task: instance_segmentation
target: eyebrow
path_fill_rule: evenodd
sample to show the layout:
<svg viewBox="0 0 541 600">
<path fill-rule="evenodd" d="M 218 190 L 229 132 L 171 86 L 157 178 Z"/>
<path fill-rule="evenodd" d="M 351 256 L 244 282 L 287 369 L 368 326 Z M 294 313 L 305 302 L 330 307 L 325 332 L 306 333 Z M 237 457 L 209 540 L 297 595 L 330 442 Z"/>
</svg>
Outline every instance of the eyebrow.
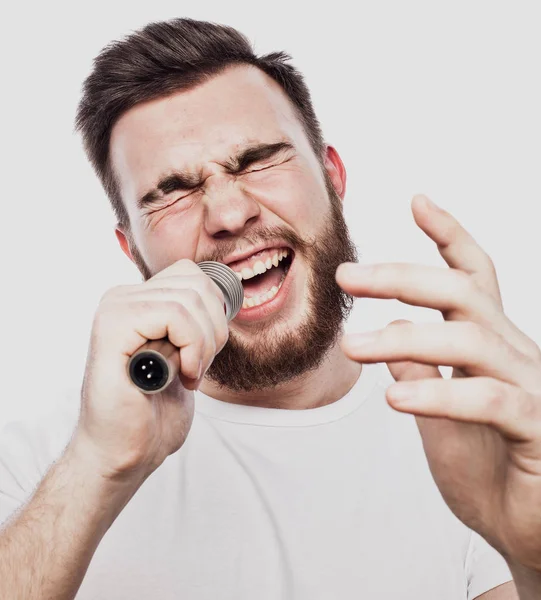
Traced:
<svg viewBox="0 0 541 600">
<path fill-rule="evenodd" d="M 241 172 L 251 165 L 255 163 L 263 161 L 273 157 L 284 151 L 295 149 L 291 143 L 284 141 L 273 143 L 262 143 L 246 147 L 232 160 L 223 165 L 230 171 L 234 173 Z"/>
<path fill-rule="evenodd" d="M 155 187 L 147 192 L 137 200 L 137 205 L 138 209 L 142 209 L 147 205 L 163 196 L 176 191 L 185 191 L 192 190 L 200 186 L 203 180 L 200 174 L 178 171 L 173 171 L 161 177 Z M 260 143 L 248 146 L 241 150 L 239 154 L 222 164 L 230 173 L 239 173 L 243 171 L 251 165 L 268 159 L 288 150 L 294 150 L 294 146 L 290 142 L 284 141 L 273 143 Z"/>
</svg>

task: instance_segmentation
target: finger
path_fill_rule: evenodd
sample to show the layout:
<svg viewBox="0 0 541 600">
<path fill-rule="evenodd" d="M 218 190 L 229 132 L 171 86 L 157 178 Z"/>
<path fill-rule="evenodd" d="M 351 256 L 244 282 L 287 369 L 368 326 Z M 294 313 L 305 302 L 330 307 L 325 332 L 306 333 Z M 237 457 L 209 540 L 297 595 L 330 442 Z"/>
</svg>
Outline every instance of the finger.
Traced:
<svg viewBox="0 0 541 600">
<path fill-rule="evenodd" d="M 164 283 L 167 282 L 167 288 L 173 279 L 181 279 L 192 276 L 195 283 L 200 279 L 204 281 L 207 280 L 208 289 L 212 291 L 222 302 L 222 307 L 224 306 L 225 300 L 221 289 L 195 262 L 189 259 L 181 259 L 167 267 L 142 284 L 144 287 L 164 287 Z"/>
<path fill-rule="evenodd" d="M 202 296 L 206 293 L 216 297 L 220 302 L 221 312 L 225 313 L 225 300 L 223 292 L 216 282 L 209 276 L 203 272 L 197 266 L 198 272 L 179 275 L 170 275 L 161 277 L 158 279 L 150 279 L 141 285 L 148 289 L 165 288 L 188 289 L 196 289 L 200 291 Z"/>
<path fill-rule="evenodd" d="M 440 254 L 449 266 L 462 271 L 471 275 L 478 287 L 483 290 L 495 300 L 497 306 L 503 309 L 503 305 L 496 270 L 492 259 L 458 221 L 456 218 L 423 195 L 419 195 L 413 198 L 412 206 L 414 219 L 419 227 L 436 242 Z M 498 332 L 505 337 L 522 352 L 533 359 L 541 360 L 541 350 L 533 341 L 521 331 L 505 316 Z"/>
<path fill-rule="evenodd" d="M 348 293 L 355 296 L 389 299 L 396 299 L 407 304 L 440 310 L 446 320 L 461 321 L 473 321 L 488 329 L 492 329 L 521 352 L 532 358 L 541 359 L 538 346 L 511 322 L 491 296 L 481 290 L 472 277 L 459 270 L 437 267 L 404 263 L 386 263 L 365 266 L 355 263 L 344 263 L 338 267 L 336 274 L 337 283 Z"/>
<path fill-rule="evenodd" d="M 109 331 L 109 339 L 117 330 L 119 340 L 126 336 L 126 331 L 134 332 L 126 340 L 123 354 L 129 358 L 149 340 L 160 340 L 167 337 L 174 346 L 180 349 L 181 366 L 180 373 L 191 379 L 197 379 L 200 361 L 205 351 L 205 336 L 198 321 L 193 316 L 190 310 L 176 299 L 158 301 L 149 300 L 135 300 L 124 304 L 126 309 L 120 317 L 117 311 L 112 311 L 101 316 L 105 321 L 103 326 Z"/>
<path fill-rule="evenodd" d="M 157 273 L 141 285 L 147 285 L 158 280 L 173 276 L 200 275 L 202 271 L 193 260 L 182 258 L 169 265 Z"/>
<path fill-rule="evenodd" d="M 442 376 L 437 366 L 430 365 L 425 365 L 421 363 L 417 363 L 412 361 L 398 361 L 396 362 L 387 362 L 387 366 L 391 374 L 395 381 L 406 381 L 422 379 L 428 379 Z M 403 320 L 395 320 L 387 325 L 387 327 L 404 324 L 412 324 L 411 321 Z"/>
<path fill-rule="evenodd" d="M 447 313 L 454 313 L 466 320 L 481 319 L 487 310 L 492 315 L 496 314 L 494 301 L 477 287 L 469 276 L 458 270 L 446 268 L 398 262 L 364 265 L 356 263 L 343 263 L 337 268 L 336 277 L 337 283 L 349 294 L 360 297 L 395 299 L 411 305 L 431 308 Z"/>
<path fill-rule="evenodd" d="M 153 290 L 147 290 L 142 297 L 147 302 L 152 302 L 158 304 L 162 302 L 176 302 L 183 306 L 187 311 L 192 319 L 198 324 L 198 330 L 202 336 L 202 350 L 198 359 L 202 361 L 202 368 L 203 372 L 207 370 L 221 347 L 218 349 L 217 335 L 215 327 L 204 300 L 196 290 L 188 289 L 182 290 L 157 288 Z M 179 346 L 173 339 L 169 338 L 171 342 L 180 349 L 181 367 L 184 356 L 191 353 Z M 220 317 L 225 320 L 223 313 Z"/>
<path fill-rule="evenodd" d="M 442 322 L 444 323 L 403 324 L 364 334 L 350 334 L 343 337 L 340 344 L 345 354 L 353 360 L 366 363 L 403 361 L 408 360 L 437 366 L 443 365 L 461 368 L 471 375 L 485 375 L 498 378 L 513 384 L 535 390 L 540 384 L 539 366 L 520 353 L 498 335 L 471 322 Z"/>
<path fill-rule="evenodd" d="M 474 276 L 478 284 L 502 307 L 501 295 L 494 265 L 490 257 L 458 221 L 454 216 L 435 204 L 423 195 L 416 195 L 412 202 L 412 210 L 415 222 L 436 244 L 441 255 L 449 266 L 463 271 Z"/>
<path fill-rule="evenodd" d="M 421 414 L 416 414 L 416 421 L 418 428 L 423 440 L 423 444 L 428 457 L 431 458 L 437 455 L 441 446 L 443 440 L 450 444 L 455 440 L 460 440 L 464 433 L 464 428 L 467 426 L 459 422 L 444 418 L 437 419 L 432 417 L 426 417 Z M 397 362 L 387 362 L 388 368 L 396 382 L 429 379 L 442 378 L 441 374 L 437 366 L 431 365 L 426 365 L 412 361 L 399 361 Z M 412 322 L 405 320 L 396 320 L 386 327 Z"/>
<path fill-rule="evenodd" d="M 414 414 L 432 417 L 446 418 L 459 421 L 489 425 L 495 428 L 505 436 L 516 441 L 530 441 L 539 435 L 541 427 L 541 416 L 539 408 L 539 400 L 516 386 L 488 377 L 475 377 L 464 379 L 429 379 L 412 382 L 403 382 L 391 385 L 386 392 L 386 397 L 390 405 L 397 410 Z"/>
<path fill-rule="evenodd" d="M 198 293 L 206 309 L 214 327 L 217 350 L 220 351 L 228 340 L 229 333 L 228 324 L 225 314 L 223 296 L 222 292 L 217 285 L 211 278 L 199 271 L 199 274 L 192 276 L 174 276 L 161 278 L 146 287 L 146 289 L 155 290 L 191 290 Z M 133 294 L 139 294 L 141 290 L 137 289 Z"/>
</svg>

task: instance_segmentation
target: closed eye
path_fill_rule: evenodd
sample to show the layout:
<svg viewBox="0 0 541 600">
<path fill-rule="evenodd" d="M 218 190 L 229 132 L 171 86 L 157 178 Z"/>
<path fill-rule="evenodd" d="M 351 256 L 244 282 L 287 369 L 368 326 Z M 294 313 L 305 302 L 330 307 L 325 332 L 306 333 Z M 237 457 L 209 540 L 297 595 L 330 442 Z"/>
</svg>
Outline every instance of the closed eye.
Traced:
<svg viewBox="0 0 541 600">
<path fill-rule="evenodd" d="M 290 156 L 290 157 L 275 163 L 268 165 L 264 166 L 266 165 L 261 166 L 255 165 L 254 167 L 247 169 L 244 170 L 243 173 L 247 173 L 256 172 L 267 170 L 275 167 L 280 166 L 290 161 L 293 157 Z"/>
<path fill-rule="evenodd" d="M 257 168 L 253 168 L 245 170 L 246 173 L 255 172 L 266 170 L 276 166 L 278 166 L 273 164 L 273 165 L 264 166 Z"/>
<path fill-rule="evenodd" d="M 170 207 L 179 202 L 184 200 L 193 194 L 198 188 L 190 191 L 184 195 L 173 199 L 171 201 L 167 201 L 164 197 L 152 203 L 149 207 L 151 210 L 151 212 L 156 212 L 161 211 Z"/>
<path fill-rule="evenodd" d="M 167 206 L 171 206 L 170 205 L 183 200 L 194 194 L 200 188 L 196 188 L 190 191 L 189 191 L 182 196 L 176 198 Z"/>
</svg>

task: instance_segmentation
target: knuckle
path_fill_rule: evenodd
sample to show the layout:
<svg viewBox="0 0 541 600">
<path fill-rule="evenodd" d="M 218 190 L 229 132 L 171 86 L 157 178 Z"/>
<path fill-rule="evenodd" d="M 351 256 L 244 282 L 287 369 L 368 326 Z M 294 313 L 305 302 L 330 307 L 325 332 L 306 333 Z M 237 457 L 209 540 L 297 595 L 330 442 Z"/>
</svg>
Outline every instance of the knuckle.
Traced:
<svg viewBox="0 0 541 600">
<path fill-rule="evenodd" d="M 189 314 L 188 310 L 182 303 L 175 300 L 170 300 L 170 299 L 157 302 L 152 300 L 141 299 L 128 305 L 130 309 L 139 314 L 148 314 L 159 309 L 161 313 L 168 313 L 174 315 L 175 317 L 179 316 L 185 319 Z"/>
<path fill-rule="evenodd" d="M 528 394 L 521 394 L 519 402 L 519 410 L 521 418 L 526 422 L 539 422 L 541 413 L 541 409 L 539 401 L 539 396 L 536 402 L 535 397 Z"/>
<path fill-rule="evenodd" d="M 532 357 L 535 362 L 540 362 L 541 364 L 541 348 L 536 344 L 532 340 L 532 347 L 531 349 Z"/>
<path fill-rule="evenodd" d="M 532 376 L 530 385 L 524 387 L 528 392 L 534 395 L 537 399 L 537 403 L 541 412 L 541 371 L 538 364 L 532 362 L 530 364 Z"/>
<path fill-rule="evenodd" d="M 486 251 L 482 250 L 482 260 L 487 271 L 492 275 L 496 275 L 496 268 L 493 260 L 490 256 Z"/>
<path fill-rule="evenodd" d="M 130 286 L 124 285 L 117 285 L 105 291 L 102 295 L 99 301 L 99 305 L 105 304 L 112 300 L 116 299 L 125 289 Z"/>
<path fill-rule="evenodd" d="M 206 355 L 206 351 L 207 345 L 206 337 L 203 331 L 199 328 L 197 328 L 197 334 L 192 342 L 196 349 L 198 356 L 203 357 Z"/>
<path fill-rule="evenodd" d="M 130 302 L 128 305 L 129 308 L 135 312 L 140 313 L 147 313 L 154 309 L 154 302 L 147 300 L 143 299 L 136 302 Z M 170 302 L 167 301 L 164 303 L 169 306 Z"/>
<path fill-rule="evenodd" d="M 109 310 L 105 305 L 101 305 L 96 312 L 93 319 L 92 330 L 93 332 L 97 332 L 108 328 L 107 324 L 109 320 Z"/>
<path fill-rule="evenodd" d="M 202 298 L 201 293 L 197 290 L 187 290 L 190 292 L 189 296 L 191 301 L 195 306 L 196 308 L 201 310 L 205 308 L 205 304 Z"/>
<path fill-rule="evenodd" d="M 178 291 L 179 304 L 183 304 L 188 303 L 194 305 L 198 308 L 202 308 L 203 304 L 200 294 L 196 289 L 192 288 L 186 288 Z"/>
<path fill-rule="evenodd" d="M 499 417 L 503 413 L 506 402 L 506 395 L 502 386 L 495 379 L 487 378 L 484 383 L 485 391 L 485 401 L 488 413 L 495 418 Z"/>
<path fill-rule="evenodd" d="M 176 301 L 172 300 L 167 300 L 169 301 L 165 301 L 165 305 L 175 316 L 179 316 L 184 319 L 191 314 L 190 313 L 186 306 L 181 302 Z"/>
<path fill-rule="evenodd" d="M 181 258 L 157 273 L 145 283 L 153 281 L 155 282 L 162 279 L 166 279 L 170 277 L 174 277 L 192 275 L 199 270 L 196 264 L 191 259 L 185 258 Z"/>
<path fill-rule="evenodd" d="M 101 295 L 98 305 L 101 306 L 109 301 L 112 296 L 113 296 L 115 287 L 107 290 Z"/>
<path fill-rule="evenodd" d="M 161 286 L 159 287 L 152 288 L 152 292 L 163 296 L 169 296 L 171 292 L 171 288 Z"/>
<path fill-rule="evenodd" d="M 204 279 L 204 283 L 203 287 L 204 291 L 210 295 L 217 296 L 222 302 L 224 298 L 223 293 L 217 284 L 209 277 L 205 275 Z"/>
<path fill-rule="evenodd" d="M 200 277 L 201 283 L 201 288 L 207 292 L 210 293 L 215 293 L 215 291 L 216 285 L 210 277 L 205 274 L 204 274 Z"/>
<path fill-rule="evenodd" d="M 534 341 L 530 339 L 527 339 L 522 342 L 521 346 L 517 348 L 527 360 L 528 363 L 535 369 L 539 370 L 541 367 L 541 350 Z M 541 371 L 540 376 L 541 378 Z"/>
<path fill-rule="evenodd" d="M 462 334 L 468 341 L 473 347 L 479 347 L 485 345 L 488 341 L 488 334 L 487 330 L 477 323 L 469 321 L 460 324 L 462 330 Z"/>
<path fill-rule="evenodd" d="M 124 322 L 122 319 L 125 318 L 123 313 L 118 311 L 119 305 L 111 303 L 105 303 L 100 305 L 94 315 L 91 327 L 91 339 L 93 344 L 100 343 L 104 340 L 110 339 L 115 336 L 120 332 Z"/>
<path fill-rule="evenodd" d="M 193 260 L 192 260 L 188 258 L 181 258 L 175 263 L 175 267 L 176 267 L 182 271 L 187 273 L 190 274 L 194 273 L 195 268 L 197 268 L 197 267 Z"/>
<path fill-rule="evenodd" d="M 111 322 L 113 322 L 117 319 L 118 303 L 113 302 L 114 296 L 108 294 L 106 298 L 102 297 L 95 312 L 93 322 L 93 327 L 97 329 L 107 328 Z"/>
<path fill-rule="evenodd" d="M 454 286 L 455 292 L 460 303 L 464 303 L 468 299 L 478 292 L 477 286 L 473 278 L 466 273 L 458 269 L 453 269 L 454 279 L 455 279 Z"/>
</svg>

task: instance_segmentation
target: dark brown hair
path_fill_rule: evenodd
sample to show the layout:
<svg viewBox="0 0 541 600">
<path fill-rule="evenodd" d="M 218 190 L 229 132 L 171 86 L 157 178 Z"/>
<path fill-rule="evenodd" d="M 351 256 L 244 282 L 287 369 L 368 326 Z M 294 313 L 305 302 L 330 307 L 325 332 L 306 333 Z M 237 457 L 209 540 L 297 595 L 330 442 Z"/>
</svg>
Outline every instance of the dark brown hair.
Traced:
<svg viewBox="0 0 541 600">
<path fill-rule="evenodd" d="M 324 143 L 319 123 L 314 111 L 308 89 L 300 72 L 287 62 L 292 58 L 284 52 L 276 52 L 257 57 L 248 39 L 234 28 L 219 24 L 183 18 L 168 21 L 151 23 L 121 40 L 108 44 L 95 59 L 92 71 L 83 83 L 82 96 L 76 115 L 76 130 L 81 132 L 85 151 L 109 198 L 119 224 L 129 232 L 129 219 L 113 175 L 109 159 L 109 144 L 112 128 L 121 115 L 137 104 L 193 87 L 235 64 L 246 64 L 258 67 L 282 87 L 294 106 L 317 157 L 321 162 Z"/>
</svg>

